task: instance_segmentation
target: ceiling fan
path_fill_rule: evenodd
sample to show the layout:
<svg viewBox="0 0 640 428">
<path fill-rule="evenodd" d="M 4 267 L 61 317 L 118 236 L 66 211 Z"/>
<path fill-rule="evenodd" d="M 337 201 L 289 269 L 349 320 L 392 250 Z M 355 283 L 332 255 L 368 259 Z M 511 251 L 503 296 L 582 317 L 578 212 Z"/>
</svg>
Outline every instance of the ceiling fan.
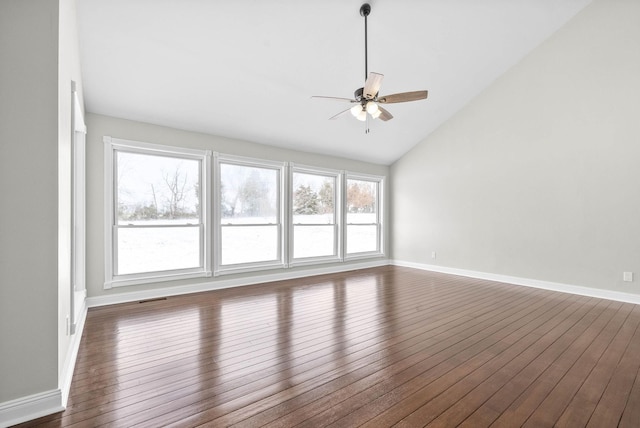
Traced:
<svg viewBox="0 0 640 428">
<path fill-rule="evenodd" d="M 355 104 L 355 105 L 331 117 L 330 120 L 334 120 L 350 112 L 353 116 L 362 121 L 367 121 L 369 116 L 375 119 L 379 119 L 383 121 L 387 121 L 393 118 L 392 114 L 379 104 L 385 104 L 398 103 L 426 99 L 429 92 L 425 90 L 408 92 L 379 96 L 379 91 L 384 75 L 374 72 L 368 73 L 367 30 L 367 18 L 371 11 L 371 7 L 367 2 L 360 7 L 360 15 L 364 16 L 365 32 L 365 82 L 364 87 L 357 89 L 354 93 L 354 99 L 337 97 L 317 96 L 311 98 L 329 99 L 348 102 Z M 366 133 L 370 132 L 367 125 Z"/>
</svg>

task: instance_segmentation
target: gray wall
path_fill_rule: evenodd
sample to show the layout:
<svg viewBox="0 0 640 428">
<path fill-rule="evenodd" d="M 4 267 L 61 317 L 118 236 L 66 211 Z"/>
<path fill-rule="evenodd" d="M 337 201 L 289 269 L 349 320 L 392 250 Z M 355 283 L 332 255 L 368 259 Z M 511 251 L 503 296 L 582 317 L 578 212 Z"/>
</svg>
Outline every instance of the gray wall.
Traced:
<svg viewBox="0 0 640 428">
<path fill-rule="evenodd" d="M 107 136 L 150 143 L 211 150 L 220 153 L 251 157 L 268 160 L 285 161 L 314 166 L 385 176 L 389 175 L 389 167 L 346 159 L 307 153 L 209 135 L 203 134 L 94 114 L 87 114 L 86 121 L 88 130 L 87 137 L 87 295 L 92 297 L 182 285 L 216 281 L 216 278 L 202 278 L 114 288 L 107 290 L 103 289 L 104 277 L 104 149 L 103 136 Z M 252 277 L 251 273 L 246 275 L 227 275 L 217 278 L 223 280 L 242 277 Z M 269 270 L 256 273 L 252 275 L 278 272 Z"/>
<path fill-rule="evenodd" d="M 597 0 L 504 75 L 451 119 L 392 166 L 392 259 L 640 294 L 640 77 L 640 2 L 628 0 Z M 635 271 L 635 282 L 622 282 L 622 271 Z M 437 259 L 431 259 L 431 251 L 437 251 Z"/>
<path fill-rule="evenodd" d="M 58 376 L 57 354 L 58 252 L 58 80 L 58 2 L 43 0 L 3 0 L 0 4 L 0 194 L 3 198 L 0 213 L 0 403 L 24 396 L 57 388 Z"/>
<path fill-rule="evenodd" d="M 73 132 L 71 128 L 72 120 L 72 95 L 71 82 L 75 81 L 80 102 L 83 106 L 83 97 L 76 15 L 76 0 L 59 0 L 59 20 L 58 65 L 58 130 L 58 230 L 58 371 L 61 376 L 66 375 L 65 371 L 71 369 L 72 365 L 68 354 L 70 349 L 72 336 L 67 334 L 66 318 L 70 316 L 71 270 L 71 185 L 72 165 L 71 143 Z"/>
</svg>

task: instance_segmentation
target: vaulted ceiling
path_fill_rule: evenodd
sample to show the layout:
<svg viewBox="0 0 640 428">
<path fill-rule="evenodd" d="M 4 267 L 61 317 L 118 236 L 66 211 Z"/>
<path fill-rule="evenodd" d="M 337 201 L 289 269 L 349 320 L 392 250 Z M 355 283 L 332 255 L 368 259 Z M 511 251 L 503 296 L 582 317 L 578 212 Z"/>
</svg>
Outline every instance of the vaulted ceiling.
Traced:
<svg viewBox="0 0 640 428">
<path fill-rule="evenodd" d="M 266 144 L 390 165 L 412 148 L 588 4 L 592 0 L 372 0 L 368 21 L 369 69 L 385 75 L 380 94 L 428 89 L 429 99 L 386 106 L 395 117 L 388 122 L 370 121 L 370 133 L 365 134 L 365 124 L 348 115 L 336 120 L 327 119 L 350 106 L 339 102 L 311 99 L 312 95 L 347 97 L 364 84 L 364 20 L 358 12 L 363 1 L 347 0 L 224 0 L 78 0 L 78 20 L 82 74 L 86 108 L 90 112 Z"/>
</svg>

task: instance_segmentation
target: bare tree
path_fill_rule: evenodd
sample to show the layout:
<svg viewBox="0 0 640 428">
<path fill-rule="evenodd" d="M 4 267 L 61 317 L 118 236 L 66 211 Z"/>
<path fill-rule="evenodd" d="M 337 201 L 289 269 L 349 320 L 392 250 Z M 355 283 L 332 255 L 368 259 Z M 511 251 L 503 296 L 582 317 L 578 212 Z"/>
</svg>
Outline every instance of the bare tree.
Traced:
<svg viewBox="0 0 640 428">
<path fill-rule="evenodd" d="M 154 186 L 153 184 L 149 185 L 151 186 L 153 201 L 155 214 L 153 218 L 156 219 L 157 219 L 158 213 L 158 207 L 157 198 Z"/>
<path fill-rule="evenodd" d="M 167 198 L 168 212 L 170 219 L 178 218 L 183 214 L 185 197 L 186 197 L 185 190 L 187 182 L 187 174 L 182 175 L 180 168 L 178 166 L 171 174 L 163 170 L 163 179 L 167 186 L 169 191 Z"/>
</svg>

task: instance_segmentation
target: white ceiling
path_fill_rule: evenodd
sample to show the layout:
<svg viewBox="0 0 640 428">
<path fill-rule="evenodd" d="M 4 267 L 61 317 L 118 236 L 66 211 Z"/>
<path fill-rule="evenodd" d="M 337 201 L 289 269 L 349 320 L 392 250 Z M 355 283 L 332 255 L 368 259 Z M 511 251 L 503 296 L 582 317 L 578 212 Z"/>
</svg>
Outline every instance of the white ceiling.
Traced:
<svg viewBox="0 0 640 428">
<path fill-rule="evenodd" d="M 369 134 L 365 134 L 365 125 L 349 115 L 329 122 L 328 118 L 351 105 L 309 98 L 312 94 L 352 98 L 354 90 L 364 85 L 364 20 L 359 13 L 362 0 L 134 0 L 78 0 L 78 20 L 85 103 L 90 112 L 310 152 L 322 153 L 390 165 L 439 126 L 487 86 L 570 19 L 592 0 L 370 0 L 372 11 L 368 19 L 369 41 L 369 70 L 385 74 L 380 94 L 429 89 L 428 100 L 387 105 L 395 119 L 387 122 L 371 121 Z"/>
</svg>

